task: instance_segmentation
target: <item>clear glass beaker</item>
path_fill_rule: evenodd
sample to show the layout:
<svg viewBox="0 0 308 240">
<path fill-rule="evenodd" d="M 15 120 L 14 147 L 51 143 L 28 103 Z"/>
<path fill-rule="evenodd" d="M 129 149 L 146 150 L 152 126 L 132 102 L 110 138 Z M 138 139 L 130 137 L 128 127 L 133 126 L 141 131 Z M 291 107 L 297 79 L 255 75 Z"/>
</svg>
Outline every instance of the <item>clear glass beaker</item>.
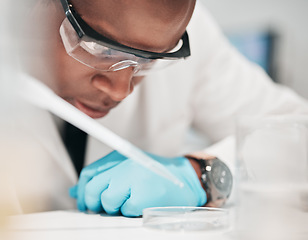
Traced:
<svg viewBox="0 0 308 240">
<path fill-rule="evenodd" d="M 236 229 L 239 235 L 239 239 L 269 239 L 273 240 L 292 239 L 307 239 L 308 235 L 307 225 L 308 221 L 308 202 L 307 198 L 308 194 L 308 156 L 307 151 L 308 147 L 307 136 L 308 117 L 304 116 L 287 116 L 257 117 L 249 117 L 247 116 L 238 118 L 237 127 L 237 148 L 236 152 L 237 158 L 237 193 L 238 207 L 236 213 Z"/>
</svg>

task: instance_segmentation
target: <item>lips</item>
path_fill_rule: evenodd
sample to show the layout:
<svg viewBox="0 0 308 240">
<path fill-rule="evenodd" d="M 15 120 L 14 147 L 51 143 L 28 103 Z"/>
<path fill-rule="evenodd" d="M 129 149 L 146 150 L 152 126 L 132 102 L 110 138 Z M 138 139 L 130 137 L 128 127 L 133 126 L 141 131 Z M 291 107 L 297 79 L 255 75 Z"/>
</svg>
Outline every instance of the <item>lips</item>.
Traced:
<svg viewBox="0 0 308 240">
<path fill-rule="evenodd" d="M 97 118 L 101 118 L 107 115 L 108 114 L 110 109 L 108 110 L 101 110 L 90 106 L 77 100 L 75 100 L 75 104 L 74 104 L 78 109 L 86 114 L 90 117 L 95 119 Z"/>
</svg>

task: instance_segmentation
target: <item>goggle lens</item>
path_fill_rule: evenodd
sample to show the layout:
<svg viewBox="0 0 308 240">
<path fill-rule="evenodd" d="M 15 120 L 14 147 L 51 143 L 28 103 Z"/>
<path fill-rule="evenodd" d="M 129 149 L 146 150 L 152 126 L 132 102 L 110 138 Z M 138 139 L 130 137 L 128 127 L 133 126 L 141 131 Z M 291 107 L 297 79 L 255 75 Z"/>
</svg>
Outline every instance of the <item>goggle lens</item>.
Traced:
<svg viewBox="0 0 308 240">
<path fill-rule="evenodd" d="M 135 55 L 112 49 L 101 44 L 94 39 L 87 36 L 80 38 L 66 17 L 61 25 L 60 30 L 60 35 L 67 53 L 72 57 L 78 61 L 89 67 L 102 71 L 118 71 L 129 67 L 133 67 L 135 75 L 143 75 L 148 74 L 149 71 L 155 71 L 163 68 L 171 64 L 180 61 L 178 60 L 172 60 L 160 59 L 154 60 L 135 56 Z"/>
</svg>

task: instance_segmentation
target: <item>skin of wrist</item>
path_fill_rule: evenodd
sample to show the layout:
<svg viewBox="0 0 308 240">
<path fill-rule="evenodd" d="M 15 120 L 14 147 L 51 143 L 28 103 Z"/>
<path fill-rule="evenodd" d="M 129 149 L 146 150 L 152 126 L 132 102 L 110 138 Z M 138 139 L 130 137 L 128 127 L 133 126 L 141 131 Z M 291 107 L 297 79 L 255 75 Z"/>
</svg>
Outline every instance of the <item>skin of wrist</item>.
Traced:
<svg viewBox="0 0 308 240">
<path fill-rule="evenodd" d="M 200 183 L 203 189 L 205 190 L 205 189 L 202 183 L 201 178 L 201 169 L 199 163 L 198 164 L 197 160 L 192 159 L 188 157 L 185 158 L 187 158 L 194 169 L 196 173 Z M 207 198 L 208 200 L 208 195 Z M 207 193 L 206 194 L 207 196 Z"/>
</svg>

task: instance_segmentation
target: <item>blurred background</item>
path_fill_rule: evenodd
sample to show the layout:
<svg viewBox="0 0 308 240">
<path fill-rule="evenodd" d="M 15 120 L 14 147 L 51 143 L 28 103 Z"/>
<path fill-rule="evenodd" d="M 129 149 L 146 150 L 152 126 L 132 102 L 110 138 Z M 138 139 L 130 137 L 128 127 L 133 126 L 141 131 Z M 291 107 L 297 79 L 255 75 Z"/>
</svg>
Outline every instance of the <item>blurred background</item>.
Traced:
<svg viewBox="0 0 308 240">
<path fill-rule="evenodd" d="M 260 0 L 256 1 L 246 0 L 199 0 L 207 7 L 232 43 L 248 58 L 262 66 L 276 82 L 289 86 L 302 96 L 308 98 L 308 0 Z"/>
<path fill-rule="evenodd" d="M 13 116 L 17 114 L 20 109 L 16 108 L 16 98 L 14 97 L 16 88 L 16 81 L 18 77 L 19 67 L 17 54 L 18 46 L 16 34 L 16 27 L 18 24 L 20 15 L 18 11 L 23 11 L 23 0 L 17 0 L 13 2 L 9 0 L 0 0 L 0 7 L 1 11 L 0 18 L 0 103 L 0 179 L 0 239 L 7 239 L 7 236 L 2 231 L 5 224 L 5 216 L 14 212 L 13 207 L 16 203 L 11 201 L 11 196 L 15 195 L 12 178 L 10 173 L 13 168 L 20 172 L 19 166 L 13 166 L 12 159 L 17 156 L 16 154 L 20 148 L 19 133 L 14 130 Z"/>
</svg>

